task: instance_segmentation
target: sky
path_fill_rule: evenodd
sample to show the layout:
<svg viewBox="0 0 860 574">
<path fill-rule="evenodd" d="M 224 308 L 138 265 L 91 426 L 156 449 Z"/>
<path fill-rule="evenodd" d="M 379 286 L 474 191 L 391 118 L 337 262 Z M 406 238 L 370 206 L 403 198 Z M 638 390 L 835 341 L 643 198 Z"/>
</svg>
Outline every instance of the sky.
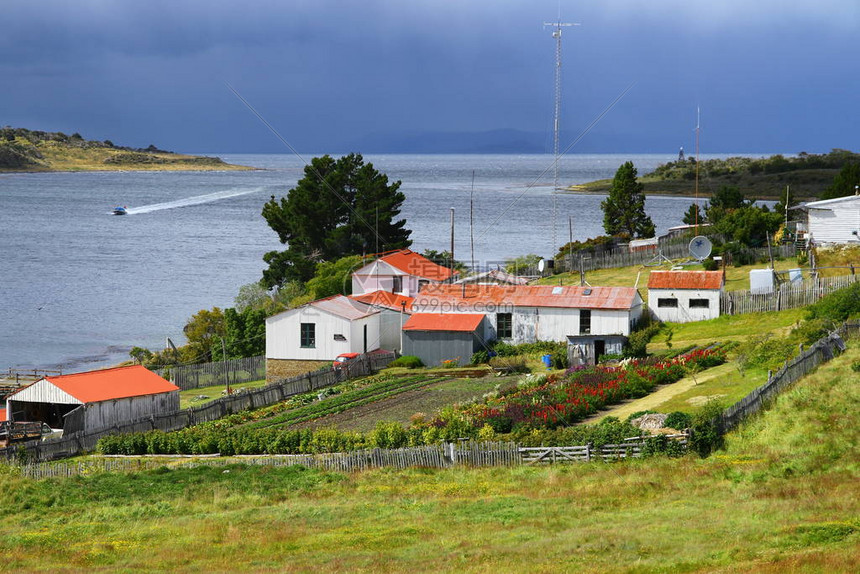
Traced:
<svg viewBox="0 0 860 574">
<path fill-rule="evenodd" d="M 554 98 L 555 42 L 544 21 L 579 22 L 563 32 L 561 127 L 561 149 L 577 141 L 569 153 L 665 153 L 682 147 L 694 151 L 697 108 L 701 110 L 700 150 L 704 153 L 815 153 L 837 148 L 860 150 L 857 107 L 860 82 L 860 3 L 856 0 L 650 0 L 533 1 L 365 0 L 361 2 L 318 0 L 220 2 L 207 1 L 3 0 L 0 40 L 0 125 L 82 134 L 87 139 L 111 139 L 115 144 L 205 153 L 288 153 L 285 147 L 230 89 L 231 85 L 293 147 L 304 152 L 397 152 L 434 144 L 439 152 L 459 141 L 457 151 L 522 132 L 530 143 L 519 151 L 551 152 Z"/>
</svg>

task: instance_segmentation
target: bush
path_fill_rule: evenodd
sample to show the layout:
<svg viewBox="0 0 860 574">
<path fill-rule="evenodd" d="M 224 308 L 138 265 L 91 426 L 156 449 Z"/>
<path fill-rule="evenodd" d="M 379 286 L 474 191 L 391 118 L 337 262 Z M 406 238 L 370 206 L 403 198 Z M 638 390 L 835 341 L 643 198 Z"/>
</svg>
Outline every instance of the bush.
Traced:
<svg viewBox="0 0 860 574">
<path fill-rule="evenodd" d="M 702 265 L 704 270 L 709 271 L 713 271 L 718 270 L 719 264 L 712 258 L 708 258 L 702 261 Z"/>
<path fill-rule="evenodd" d="M 501 369 L 506 369 L 516 373 L 528 373 L 530 370 L 526 364 L 525 358 L 521 356 L 498 356 L 490 359 L 489 363 L 491 367 Z"/>
<path fill-rule="evenodd" d="M 490 356 L 488 351 L 482 349 L 472 354 L 470 361 L 471 365 L 478 365 L 485 364 L 489 363 Z"/>
<path fill-rule="evenodd" d="M 807 308 L 807 319 L 821 319 L 839 322 L 844 321 L 850 317 L 860 314 L 860 283 L 855 283 L 850 286 L 833 292 Z"/>
<path fill-rule="evenodd" d="M 683 430 L 691 427 L 692 421 L 690 415 L 676 410 L 668 415 L 664 424 L 666 427 L 678 430 Z"/>
<path fill-rule="evenodd" d="M 724 408 L 721 402 L 714 400 L 707 403 L 693 415 L 690 427 L 692 432 L 690 447 L 704 459 L 714 451 L 722 448 L 724 443 L 721 424 L 721 419 Z"/>
<path fill-rule="evenodd" d="M 631 334 L 624 348 L 624 357 L 640 358 L 647 356 L 646 346 L 655 335 L 659 332 L 662 327 L 662 322 L 656 321 L 651 322 L 643 321 L 638 329 Z"/>
<path fill-rule="evenodd" d="M 410 369 L 420 368 L 424 366 L 424 365 L 420 358 L 416 356 L 409 355 L 405 355 L 400 357 L 389 363 L 388 367 L 404 367 Z"/>
</svg>

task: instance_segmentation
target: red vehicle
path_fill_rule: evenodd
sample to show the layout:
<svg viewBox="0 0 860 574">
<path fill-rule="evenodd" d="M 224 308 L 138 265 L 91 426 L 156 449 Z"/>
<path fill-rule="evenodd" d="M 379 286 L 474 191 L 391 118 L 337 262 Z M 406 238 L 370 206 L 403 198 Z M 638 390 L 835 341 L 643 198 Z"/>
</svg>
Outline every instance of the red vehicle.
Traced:
<svg viewBox="0 0 860 574">
<path fill-rule="evenodd" d="M 332 367 L 335 369 L 339 369 L 360 355 L 360 353 L 343 353 L 338 355 L 334 361 Z"/>
</svg>

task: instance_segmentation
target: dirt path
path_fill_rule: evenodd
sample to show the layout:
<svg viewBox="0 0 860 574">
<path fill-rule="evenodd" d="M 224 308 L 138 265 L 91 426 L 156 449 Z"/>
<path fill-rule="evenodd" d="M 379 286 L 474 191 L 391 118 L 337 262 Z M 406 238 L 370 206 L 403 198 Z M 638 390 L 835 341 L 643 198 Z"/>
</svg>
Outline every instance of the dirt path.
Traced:
<svg viewBox="0 0 860 574">
<path fill-rule="evenodd" d="M 697 383 L 702 383 L 724 375 L 725 368 L 728 364 L 710 369 L 709 372 L 698 375 L 695 380 L 691 377 L 686 377 L 673 384 L 667 385 L 644 397 L 627 401 L 607 410 L 601 411 L 583 420 L 582 424 L 589 424 L 596 423 L 608 416 L 617 417 L 623 421 L 631 414 L 639 411 L 650 410 L 656 410 L 659 406 L 678 395 L 683 393 L 694 387 Z"/>
</svg>

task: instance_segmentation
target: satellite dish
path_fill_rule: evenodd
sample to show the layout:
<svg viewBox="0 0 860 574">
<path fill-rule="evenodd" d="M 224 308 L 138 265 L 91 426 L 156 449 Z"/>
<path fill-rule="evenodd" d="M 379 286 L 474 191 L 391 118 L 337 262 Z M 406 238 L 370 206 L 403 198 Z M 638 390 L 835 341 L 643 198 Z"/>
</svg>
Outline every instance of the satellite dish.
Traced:
<svg viewBox="0 0 860 574">
<path fill-rule="evenodd" d="M 538 271 L 542 273 L 545 269 L 546 267 L 546 263 L 545 259 L 541 259 L 538 263 Z"/>
<path fill-rule="evenodd" d="M 689 252 L 691 256 L 700 261 L 705 259 L 712 253 L 712 243 L 707 237 L 701 236 L 696 236 L 691 241 L 689 245 Z"/>
</svg>

